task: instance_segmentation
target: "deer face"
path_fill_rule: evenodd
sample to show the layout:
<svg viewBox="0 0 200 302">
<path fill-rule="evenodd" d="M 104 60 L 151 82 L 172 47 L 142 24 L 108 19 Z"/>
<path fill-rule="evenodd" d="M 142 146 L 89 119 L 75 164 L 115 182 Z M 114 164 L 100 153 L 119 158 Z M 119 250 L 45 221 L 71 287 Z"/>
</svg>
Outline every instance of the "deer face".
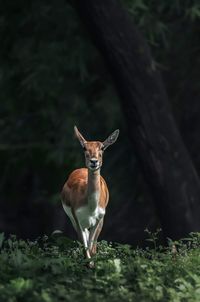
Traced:
<svg viewBox="0 0 200 302">
<path fill-rule="evenodd" d="M 103 145 L 101 142 L 97 142 L 93 141 L 92 142 L 88 142 L 86 143 L 84 148 L 85 158 L 86 167 L 91 170 L 95 170 L 99 169 L 102 165 L 103 149 Z"/>
<path fill-rule="evenodd" d="M 86 141 L 79 131 L 78 130 L 76 126 L 74 128 L 75 134 L 84 150 L 86 167 L 91 170 L 93 171 L 97 170 L 101 168 L 102 164 L 103 153 L 105 149 L 116 141 L 119 134 L 119 130 L 114 131 L 104 142 L 96 141 Z"/>
</svg>

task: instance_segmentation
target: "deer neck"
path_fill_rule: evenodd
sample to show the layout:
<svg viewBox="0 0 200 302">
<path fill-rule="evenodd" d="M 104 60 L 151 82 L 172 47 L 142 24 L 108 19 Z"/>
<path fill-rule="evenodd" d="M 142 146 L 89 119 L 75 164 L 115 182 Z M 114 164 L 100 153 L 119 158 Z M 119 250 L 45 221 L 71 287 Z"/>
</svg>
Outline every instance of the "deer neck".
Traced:
<svg viewBox="0 0 200 302">
<path fill-rule="evenodd" d="M 100 169 L 96 170 L 97 171 L 92 171 L 88 169 L 88 188 L 87 193 L 88 205 L 91 211 L 93 212 L 98 206 L 100 195 Z"/>
</svg>

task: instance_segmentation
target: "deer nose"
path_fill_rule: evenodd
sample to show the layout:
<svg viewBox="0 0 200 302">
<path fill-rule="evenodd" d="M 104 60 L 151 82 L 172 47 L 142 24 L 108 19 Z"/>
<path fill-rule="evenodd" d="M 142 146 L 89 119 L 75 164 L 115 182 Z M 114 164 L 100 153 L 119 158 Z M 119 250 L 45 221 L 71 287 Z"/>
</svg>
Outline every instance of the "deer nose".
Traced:
<svg viewBox="0 0 200 302">
<path fill-rule="evenodd" d="M 98 161 L 97 159 L 92 159 L 90 160 L 91 164 L 96 165 Z"/>
</svg>

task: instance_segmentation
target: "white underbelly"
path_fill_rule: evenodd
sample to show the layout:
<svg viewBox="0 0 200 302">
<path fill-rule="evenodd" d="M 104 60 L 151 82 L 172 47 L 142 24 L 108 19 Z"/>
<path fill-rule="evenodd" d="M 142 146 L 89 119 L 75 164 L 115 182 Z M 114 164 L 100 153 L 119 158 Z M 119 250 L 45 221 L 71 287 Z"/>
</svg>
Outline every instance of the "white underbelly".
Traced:
<svg viewBox="0 0 200 302">
<path fill-rule="evenodd" d="M 86 229 L 88 229 L 94 226 L 105 214 L 105 209 L 101 207 L 97 206 L 95 210 L 91 212 L 90 208 L 86 205 L 76 210 L 76 215 L 78 220 L 80 224 L 82 229 L 88 228 Z"/>
</svg>

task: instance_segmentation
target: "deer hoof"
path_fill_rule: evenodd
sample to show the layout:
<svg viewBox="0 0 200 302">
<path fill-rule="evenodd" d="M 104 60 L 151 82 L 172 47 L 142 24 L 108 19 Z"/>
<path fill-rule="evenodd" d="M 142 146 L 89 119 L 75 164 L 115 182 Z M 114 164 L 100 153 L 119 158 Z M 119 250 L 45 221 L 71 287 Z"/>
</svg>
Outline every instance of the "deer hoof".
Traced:
<svg viewBox="0 0 200 302">
<path fill-rule="evenodd" d="M 94 261 L 90 261 L 88 264 L 88 268 L 93 269 L 95 266 Z"/>
</svg>

